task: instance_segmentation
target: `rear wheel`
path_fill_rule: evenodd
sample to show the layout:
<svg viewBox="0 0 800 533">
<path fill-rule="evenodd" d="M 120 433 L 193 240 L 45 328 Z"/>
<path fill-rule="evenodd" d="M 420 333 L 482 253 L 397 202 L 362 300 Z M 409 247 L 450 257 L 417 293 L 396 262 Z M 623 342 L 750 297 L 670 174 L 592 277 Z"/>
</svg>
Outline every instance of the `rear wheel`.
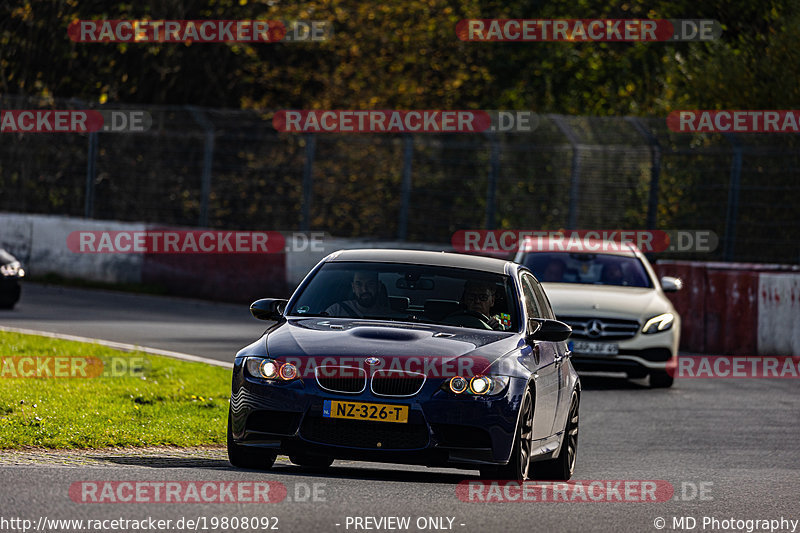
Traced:
<svg viewBox="0 0 800 533">
<path fill-rule="evenodd" d="M 565 427 L 564 438 L 559 456 L 555 459 L 538 462 L 533 465 L 533 478 L 539 480 L 569 480 L 573 475 L 576 462 L 579 426 L 579 399 L 577 391 L 573 391 L 567 422 Z"/>
<path fill-rule="evenodd" d="M 496 467 L 486 467 L 481 469 L 481 477 L 489 479 L 530 480 L 530 462 L 532 443 L 533 417 L 533 402 L 530 388 L 526 388 L 520 408 L 520 417 L 515 440 L 510 459 L 507 465 Z"/>
<path fill-rule="evenodd" d="M 327 456 L 304 454 L 295 454 L 289 456 L 290 461 L 296 465 L 306 468 L 326 468 L 331 466 L 335 459 Z"/>
<path fill-rule="evenodd" d="M 277 453 L 266 449 L 242 446 L 235 443 L 232 436 L 231 421 L 231 416 L 229 410 L 227 429 L 227 449 L 229 461 L 234 467 L 266 470 L 271 469 L 277 457 Z"/>
<path fill-rule="evenodd" d="M 673 376 L 664 371 L 654 371 L 650 373 L 650 384 L 651 388 L 668 388 L 673 386 L 674 380 Z"/>
</svg>

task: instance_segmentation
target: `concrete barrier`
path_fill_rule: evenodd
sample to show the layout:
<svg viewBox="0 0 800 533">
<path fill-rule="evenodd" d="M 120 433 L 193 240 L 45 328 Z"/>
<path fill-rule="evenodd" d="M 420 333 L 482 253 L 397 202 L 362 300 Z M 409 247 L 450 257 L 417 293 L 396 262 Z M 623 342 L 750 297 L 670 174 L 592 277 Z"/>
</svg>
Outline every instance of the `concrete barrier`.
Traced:
<svg viewBox="0 0 800 533">
<path fill-rule="evenodd" d="M 675 276 L 684 279 L 684 291 L 667 294 L 682 318 L 681 349 L 689 352 L 741 355 L 800 355 L 800 266 L 762 264 L 661 261 L 654 265 L 659 276 Z"/>
<path fill-rule="evenodd" d="M 76 254 L 67 248 L 67 236 L 74 231 L 142 231 L 147 228 L 144 224 L 107 221 L 87 220 L 73 217 L 0 213 L 0 245 L 22 261 L 28 273 L 33 276 L 43 276 L 49 274 L 56 274 L 64 277 L 111 283 L 138 283 L 142 281 L 141 276 L 143 258 L 142 254 Z"/>
<path fill-rule="evenodd" d="M 757 325 L 759 353 L 764 353 L 784 355 L 800 355 L 800 274 L 791 274 L 761 273 L 758 282 L 758 301 L 759 309 Z"/>
</svg>

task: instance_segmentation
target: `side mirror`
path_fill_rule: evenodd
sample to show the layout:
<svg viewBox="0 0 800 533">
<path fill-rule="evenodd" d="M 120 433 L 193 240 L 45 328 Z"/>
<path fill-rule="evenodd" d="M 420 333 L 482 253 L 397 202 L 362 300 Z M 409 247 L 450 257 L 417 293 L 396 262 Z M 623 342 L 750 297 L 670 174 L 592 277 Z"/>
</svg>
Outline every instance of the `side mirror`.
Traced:
<svg viewBox="0 0 800 533">
<path fill-rule="evenodd" d="M 528 324 L 528 331 L 527 336 L 529 340 L 534 340 L 554 342 L 558 342 L 565 341 L 572 334 L 572 328 L 568 325 L 558 320 L 542 319 L 529 319 Z"/>
<path fill-rule="evenodd" d="M 664 292 L 677 292 L 683 288 L 683 281 L 679 278 L 668 276 L 663 276 L 660 281 L 662 288 Z"/>
<path fill-rule="evenodd" d="M 282 299 L 264 298 L 256 301 L 251 304 L 250 309 L 251 314 L 257 319 L 262 320 L 280 321 L 284 319 L 283 314 L 288 300 Z"/>
</svg>

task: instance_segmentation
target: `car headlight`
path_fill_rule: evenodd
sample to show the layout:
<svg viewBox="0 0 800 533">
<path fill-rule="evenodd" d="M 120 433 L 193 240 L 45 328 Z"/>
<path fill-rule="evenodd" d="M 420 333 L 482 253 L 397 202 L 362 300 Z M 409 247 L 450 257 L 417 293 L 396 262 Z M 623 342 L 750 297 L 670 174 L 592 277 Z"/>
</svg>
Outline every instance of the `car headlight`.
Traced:
<svg viewBox="0 0 800 533">
<path fill-rule="evenodd" d="M 25 272 L 21 265 L 17 260 L 8 264 L 0 265 L 0 275 L 7 277 L 24 277 Z"/>
<path fill-rule="evenodd" d="M 456 376 L 445 381 L 442 388 L 458 395 L 465 394 L 465 395 L 486 396 L 496 395 L 504 391 L 510 379 L 508 376 L 486 376 L 482 375 L 473 377 L 469 380 L 460 376 Z"/>
<path fill-rule="evenodd" d="M 672 313 L 666 313 L 650 318 L 645 324 L 641 331 L 645 334 L 651 334 L 668 330 L 672 327 L 675 317 Z"/>
<path fill-rule="evenodd" d="M 281 363 L 275 360 L 256 357 L 248 357 L 245 362 L 245 367 L 248 374 L 253 377 L 274 381 L 291 381 L 297 378 L 298 374 L 296 366 L 290 363 Z"/>
<path fill-rule="evenodd" d="M 449 379 L 449 387 L 452 392 L 458 394 L 462 393 L 467 390 L 468 384 L 467 380 L 460 376 Z"/>
</svg>

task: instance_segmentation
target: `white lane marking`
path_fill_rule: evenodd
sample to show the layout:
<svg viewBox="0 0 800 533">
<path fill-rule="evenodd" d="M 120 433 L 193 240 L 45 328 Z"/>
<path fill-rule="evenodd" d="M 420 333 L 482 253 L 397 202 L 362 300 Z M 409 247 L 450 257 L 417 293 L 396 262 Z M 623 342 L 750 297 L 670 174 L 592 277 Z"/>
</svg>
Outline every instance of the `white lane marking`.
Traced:
<svg viewBox="0 0 800 533">
<path fill-rule="evenodd" d="M 229 362 L 220 361 L 208 358 L 177 352 L 148 347 L 93 338 L 63 334 L 45 331 L 11 327 L 0 326 L 0 331 L 12 332 L 31 335 L 35 335 L 64 340 L 83 342 L 96 344 L 128 352 L 133 351 L 138 351 L 150 354 L 164 356 L 187 361 L 204 363 L 231 369 L 233 368 L 233 364 Z"/>
</svg>

